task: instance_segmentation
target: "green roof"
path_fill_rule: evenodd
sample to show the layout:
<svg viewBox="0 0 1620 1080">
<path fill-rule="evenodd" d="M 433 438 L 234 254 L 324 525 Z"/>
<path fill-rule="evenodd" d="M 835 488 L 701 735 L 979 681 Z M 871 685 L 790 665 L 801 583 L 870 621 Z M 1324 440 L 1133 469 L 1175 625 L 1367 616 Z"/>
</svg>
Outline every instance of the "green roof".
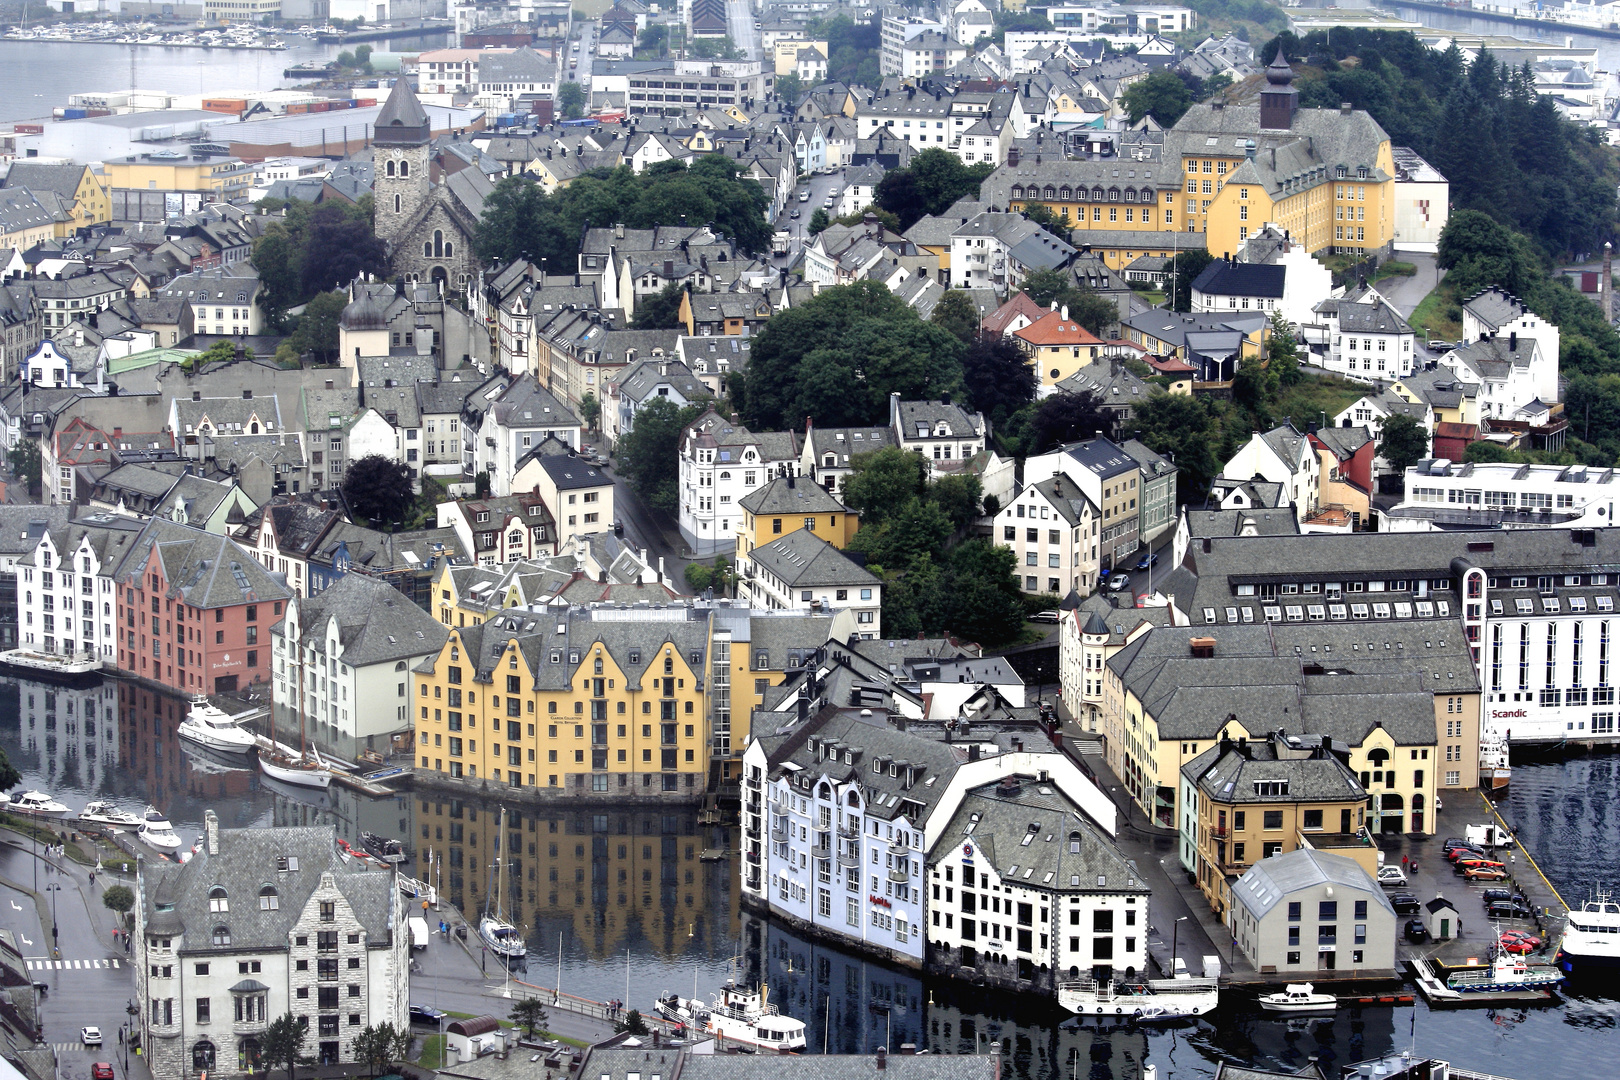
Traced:
<svg viewBox="0 0 1620 1080">
<path fill-rule="evenodd" d="M 178 363 L 188 358 L 199 355 L 199 351 L 164 347 L 145 350 L 114 359 L 109 359 L 107 367 L 109 376 L 115 376 L 122 373 L 164 363 Z"/>
</svg>

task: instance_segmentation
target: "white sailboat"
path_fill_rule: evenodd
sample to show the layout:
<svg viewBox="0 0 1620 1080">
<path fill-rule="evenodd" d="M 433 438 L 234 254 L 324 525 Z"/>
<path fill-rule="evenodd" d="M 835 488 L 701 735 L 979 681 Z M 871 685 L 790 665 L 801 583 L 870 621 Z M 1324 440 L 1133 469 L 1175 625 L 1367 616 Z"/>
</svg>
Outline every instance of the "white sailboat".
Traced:
<svg viewBox="0 0 1620 1080">
<path fill-rule="evenodd" d="M 513 959 L 526 957 L 528 950 L 521 931 L 503 918 L 502 913 L 506 860 L 498 858 L 495 876 L 495 886 L 486 898 L 486 908 L 479 924 L 479 934 L 486 946 L 504 958 Z M 503 806 L 497 836 L 505 835 L 505 811 Z M 495 900 L 492 910 L 489 904 L 491 897 Z"/>
<path fill-rule="evenodd" d="M 325 789 L 330 786 L 332 775 L 313 746 L 306 742 L 304 707 L 304 669 L 302 640 L 288 643 L 298 650 L 298 695 L 296 708 L 298 716 L 300 746 L 297 758 L 283 752 L 273 737 L 269 748 L 259 747 L 258 754 L 260 765 L 265 774 L 277 780 L 302 787 Z"/>
</svg>

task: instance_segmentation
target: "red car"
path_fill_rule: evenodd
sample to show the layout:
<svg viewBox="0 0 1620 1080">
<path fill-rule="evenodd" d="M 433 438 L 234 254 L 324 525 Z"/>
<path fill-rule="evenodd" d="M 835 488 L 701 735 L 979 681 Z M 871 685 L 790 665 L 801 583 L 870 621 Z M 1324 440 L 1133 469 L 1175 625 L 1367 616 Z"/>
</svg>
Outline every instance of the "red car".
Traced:
<svg viewBox="0 0 1620 1080">
<path fill-rule="evenodd" d="M 1535 935 L 1522 931 L 1511 930 L 1502 932 L 1500 939 L 1505 948 L 1510 941 L 1521 943 L 1526 947 L 1526 951 L 1541 947 L 1543 940 Z"/>
<path fill-rule="evenodd" d="M 91 1075 L 93 1080 L 114 1080 L 114 1071 L 111 1063 L 103 1062 L 97 1062 L 92 1065 Z"/>
<path fill-rule="evenodd" d="M 1483 857 L 1484 853 L 1479 849 L 1467 847 L 1459 847 L 1448 849 L 1444 854 L 1447 859 L 1454 862 L 1462 858 L 1469 857 Z"/>
<path fill-rule="evenodd" d="M 1516 954 L 1527 954 L 1535 948 L 1525 940 L 1504 935 L 1501 939 L 1500 944 L 1505 951 Z"/>
<path fill-rule="evenodd" d="M 1509 879 L 1506 870 L 1498 866 L 1479 866 L 1465 869 L 1462 875 L 1467 879 L 1473 881 L 1500 881 Z"/>
<path fill-rule="evenodd" d="M 1454 866 L 1463 869 L 1474 867 L 1487 867 L 1502 868 L 1505 864 L 1498 860 L 1483 856 L 1472 855 L 1454 860 Z"/>
</svg>

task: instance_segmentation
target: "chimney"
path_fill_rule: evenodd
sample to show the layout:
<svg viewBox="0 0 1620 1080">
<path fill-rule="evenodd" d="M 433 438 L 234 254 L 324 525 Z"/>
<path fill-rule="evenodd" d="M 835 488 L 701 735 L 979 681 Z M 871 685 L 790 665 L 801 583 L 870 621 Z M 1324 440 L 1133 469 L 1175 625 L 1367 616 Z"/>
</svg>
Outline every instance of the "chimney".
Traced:
<svg viewBox="0 0 1620 1080">
<path fill-rule="evenodd" d="M 1602 273 L 1602 295 L 1601 302 L 1606 321 L 1612 322 L 1614 315 L 1614 307 L 1612 299 L 1612 243 L 1606 241 L 1604 247 L 1604 255 Z"/>
<path fill-rule="evenodd" d="M 1353 104 L 1348 102 L 1343 102 L 1340 106 L 1341 116 L 1346 117 L 1351 117 L 1353 110 Z"/>
<path fill-rule="evenodd" d="M 219 854 L 219 825 L 217 816 L 213 810 L 205 810 L 205 824 L 206 846 L 207 853 L 212 856 Z"/>
<path fill-rule="evenodd" d="M 1008 149 L 1007 160 L 1007 165 L 1011 167 L 1015 167 L 1019 165 L 1020 155 L 1019 147 L 1013 146 Z"/>
<path fill-rule="evenodd" d="M 614 234 L 616 239 L 623 239 L 625 235 L 625 225 L 622 223 L 616 223 L 614 227 Z"/>
<path fill-rule="evenodd" d="M 671 260 L 665 260 L 663 266 L 663 276 L 667 279 L 672 279 L 674 275 L 674 262 Z"/>
<path fill-rule="evenodd" d="M 876 1066 L 877 1070 L 882 1071 L 886 1070 L 886 1055 L 887 1057 L 886 1047 L 881 1046 L 877 1048 L 876 1059 Z"/>
<path fill-rule="evenodd" d="M 1067 322 L 1069 318 L 1069 309 L 1066 304 L 1061 306 L 1060 311 L 1060 320 Z"/>
</svg>

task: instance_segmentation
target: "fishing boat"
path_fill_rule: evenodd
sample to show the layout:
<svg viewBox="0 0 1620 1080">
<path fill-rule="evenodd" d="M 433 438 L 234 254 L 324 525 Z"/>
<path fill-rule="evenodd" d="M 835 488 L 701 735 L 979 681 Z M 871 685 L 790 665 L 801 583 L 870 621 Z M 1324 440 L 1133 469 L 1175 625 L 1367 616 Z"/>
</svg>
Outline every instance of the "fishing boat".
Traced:
<svg viewBox="0 0 1620 1080">
<path fill-rule="evenodd" d="M 385 837 L 369 832 L 363 831 L 360 836 L 362 846 L 371 857 L 386 863 L 399 863 L 405 861 L 408 857 L 400 840 Z"/>
<path fill-rule="evenodd" d="M 1262 1009 L 1273 1012 L 1290 1013 L 1325 1012 L 1336 1010 L 1338 1002 L 1334 995 L 1315 992 L 1312 983 L 1287 984 L 1284 990 L 1261 996 L 1259 1000 Z"/>
<path fill-rule="evenodd" d="M 485 944 L 499 956 L 509 959 L 525 958 L 528 950 L 521 931 L 503 918 L 502 911 L 506 865 L 507 859 L 497 859 L 491 869 L 495 879 L 495 885 L 486 896 L 486 908 L 479 924 L 479 934 Z M 497 836 L 505 835 L 505 811 L 503 805 Z M 492 898 L 494 903 L 493 909 L 489 906 Z"/>
<path fill-rule="evenodd" d="M 1171 1020 L 1207 1014 L 1214 1011 L 1219 1001 L 1218 980 L 1211 978 L 1192 978 L 1188 977 L 1115 984 L 1088 979 L 1061 982 L 1056 990 L 1059 1005 L 1081 1016 L 1131 1017 L 1143 1021 Z"/>
<path fill-rule="evenodd" d="M 781 1014 L 768 998 L 768 986 L 762 984 L 757 991 L 740 988 L 733 980 L 728 980 L 711 1004 L 694 997 L 682 998 L 672 993 L 657 999 L 657 1009 L 666 1019 L 694 1030 L 714 1035 L 720 1045 L 770 1052 L 783 1052 L 803 1049 L 806 1045 L 805 1022 Z"/>
<path fill-rule="evenodd" d="M 40 792 L 31 790 L 13 794 L 7 807 L 10 811 L 35 816 L 59 816 L 67 814 L 70 810 L 67 806 Z"/>
<path fill-rule="evenodd" d="M 1510 786 L 1511 770 L 1508 740 L 1502 733 L 1482 732 L 1480 740 L 1480 786 L 1491 791 L 1499 791 Z"/>
<path fill-rule="evenodd" d="M 95 801 L 86 805 L 79 815 L 81 821 L 88 823 L 120 828 L 137 829 L 143 824 L 143 819 L 138 815 L 119 809 L 114 803 L 107 801 Z"/>
<path fill-rule="evenodd" d="M 1620 906 L 1609 891 L 1597 891 L 1594 895 L 1569 913 L 1557 956 L 1557 964 L 1565 973 L 1574 974 L 1620 967 Z"/>
<path fill-rule="evenodd" d="M 1523 957 L 1499 949 L 1490 967 L 1468 968 L 1456 971 L 1449 975 L 1445 983 L 1448 988 L 1462 994 L 1516 991 L 1552 991 L 1565 981 L 1565 975 L 1552 965 L 1528 965 Z"/>
<path fill-rule="evenodd" d="M 144 813 L 137 834 L 139 839 L 149 846 L 161 851 L 172 851 L 180 848 L 183 842 L 163 813 L 149 804 Z"/>
<path fill-rule="evenodd" d="M 257 748 L 257 738 L 239 725 L 238 721 L 213 704 L 203 695 L 198 695 L 192 702 L 187 716 L 178 726 L 179 736 L 211 749 L 231 753 L 248 754 Z"/>
</svg>

